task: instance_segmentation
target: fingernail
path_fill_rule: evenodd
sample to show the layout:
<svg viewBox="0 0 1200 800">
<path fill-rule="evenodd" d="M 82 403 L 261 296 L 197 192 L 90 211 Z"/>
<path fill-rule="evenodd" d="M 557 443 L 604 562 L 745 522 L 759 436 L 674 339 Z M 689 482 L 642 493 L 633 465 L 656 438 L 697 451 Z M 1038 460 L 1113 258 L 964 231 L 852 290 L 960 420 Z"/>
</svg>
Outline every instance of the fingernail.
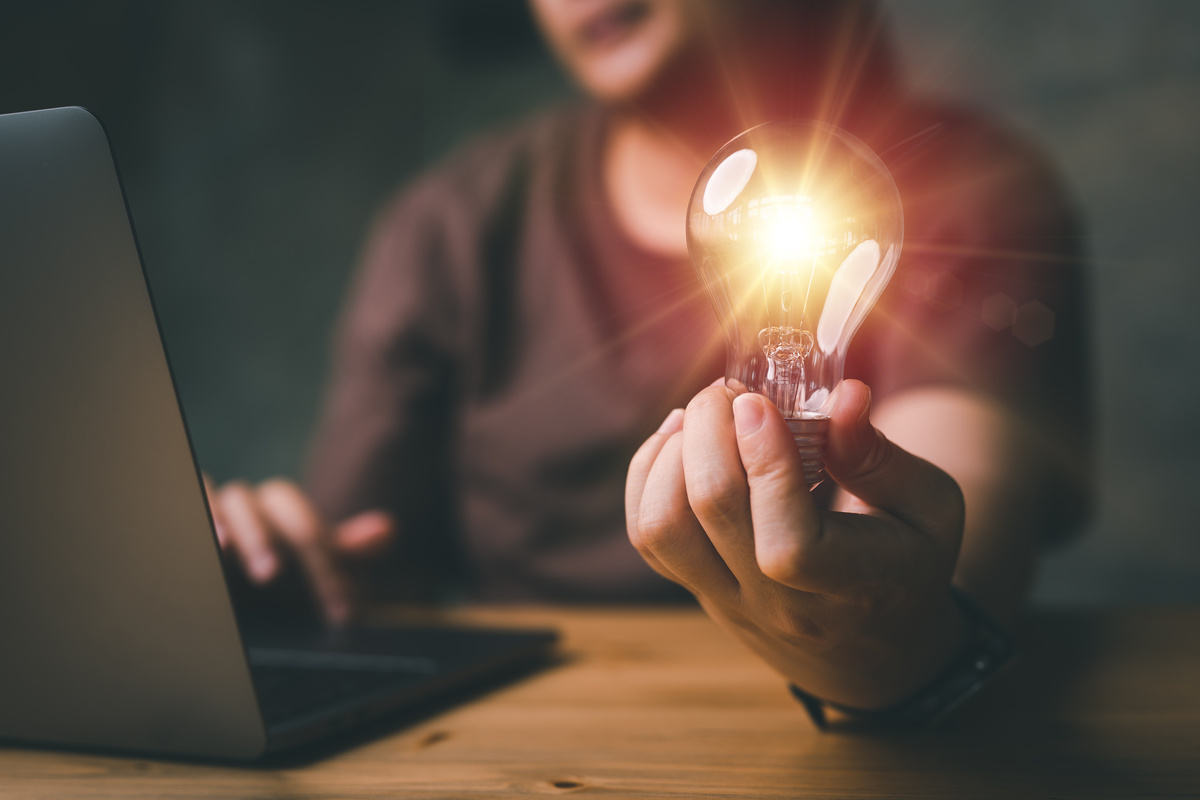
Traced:
<svg viewBox="0 0 1200 800">
<path fill-rule="evenodd" d="M 866 402 L 863 409 L 860 413 L 858 421 L 862 423 L 869 420 L 872 401 L 872 392 L 869 386 L 867 390 Z"/>
<path fill-rule="evenodd" d="M 710 386 L 725 386 L 725 377 L 721 376 L 714 381 Z"/>
<path fill-rule="evenodd" d="M 277 561 L 271 553 L 261 553 L 253 558 L 251 564 L 251 568 L 254 578 L 260 582 L 264 582 L 270 579 L 275 573 Z"/>
<path fill-rule="evenodd" d="M 754 433 L 762 426 L 764 419 L 762 403 L 757 395 L 748 393 L 740 395 L 734 399 L 732 406 L 736 433 L 740 437 L 748 436 Z"/>
<path fill-rule="evenodd" d="M 662 434 L 673 434 L 682 430 L 684 414 L 684 410 L 680 408 L 676 408 L 669 413 L 660 426 L 657 433 Z"/>
</svg>

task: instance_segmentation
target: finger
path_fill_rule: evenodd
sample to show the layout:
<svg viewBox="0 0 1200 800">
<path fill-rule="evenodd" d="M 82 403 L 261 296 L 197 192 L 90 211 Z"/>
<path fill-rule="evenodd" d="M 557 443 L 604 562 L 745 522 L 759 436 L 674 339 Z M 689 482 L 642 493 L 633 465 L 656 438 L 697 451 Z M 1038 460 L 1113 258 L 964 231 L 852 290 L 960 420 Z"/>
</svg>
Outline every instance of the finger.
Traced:
<svg viewBox="0 0 1200 800">
<path fill-rule="evenodd" d="M 650 436 L 640 447 L 631 461 L 627 476 L 625 495 L 625 505 L 627 530 L 631 532 L 637 529 L 642 493 L 651 468 L 663 447 L 670 437 L 682 429 L 684 410 L 676 408 L 672 410 L 666 417 L 656 433 Z"/>
<path fill-rule="evenodd" d="M 739 454 L 729 393 L 722 387 L 709 387 L 693 398 L 686 412 L 682 455 L 687 495 L 691 509 L 719 554 L 741 583 L 745 583 L 759 572 L 755 559 L 749 489 Z"/>
<path fill-rule="evenodd" d="M 763 574 L 780 584 L 808 592 L 835 594 L 912 579 L 942 564 L 932 540 L 898 520 L 862 514 L 820 513 L 804 481 L 803 466 L 786 423 L 773 404 L 758 394 L 739 395 L 733 404 L 740 457 L 747 473 L 757 563 Z"/>
<path fill-rule="evenodd" d="M 957 483 L 941 469 L 893 444 L 870 423 L 871 391 L 859 381 L 848 380 L 839 385 L 837 401 L 832 412 L 825 456 L 825 466 L 831 477 L 843 488 L 869 505 L 887 512 L 917 529 L 941 539 L 956 538 L 963 525 L 963 499 Z"/>
<path fill-rule="evenodd" d="M 231 546 L 228 535 L 225 529 L 226 525 L 220 504 L 217 501 L 217 489 L 208 475 L 202 473 L 203 484 L 206 498 L 218 543 L 223 553 L 227 552 Z"/>
<path fill-rule="evenodd" d="M 339 553 L 352 558 L 370 558 L 380 555 L 393 543 L 396 532 L 396 524 L 392 515 L 380 510 L 372 510 L 360 513 L 345 520 L 336 526 L 333 543 Z"/>
<path fill-rule="evenodd" d="M 647 478 L 638 515 L 638 528 L 630 535 L 640 552 L 648 552 L 683 585 L 695 594 L 708 597 L 718 602 L 728 603 L 739 588 L 737 580 L 720 556 L 692 511 L 685 482 L 683 456 L 684 439 L 679 435 L 673 435 L 664 443 Z"/>
<path fill-rule="evenodd" d="M 650 436 L 633 456 L 627 476 L 625 497 L 627 532 L 631 542 L 651 567 L 668 579 L 678 583 L 678 578 L 657 559 L 648 549 L 641 546 L 638 537 L 639 512 L 646 481 L 653 463 L 670 437 L 681 430 L 684 416 L 683 409 L 672 409 L 666 417 L 656 433 Z"/>
<path fill-rule="evenodd" d="M 273 480 L 262 483 L 257 492 L 260 507 L 280 536 L 285 539 L 298 556 L 321 611 L 327 621 L 334 624 L 345 623 L 351 612 L 350 589 L 337 563 L 331 548 L 327 526 L 313 505 L 294 484 L 283 480 Z"/>
<path fill-rule="evenodd" d="M 262 517 L 250 487 L 241 482 L 231 482 L 220 489 L 216 495 L 217 501 L 213 507 L 220 510 L 213 515 L 222 519 L 226 538 L 237 555 L 245 572 L 253 582 L 261 584 L 271 581 L 278 574 L 280 563 L 272 543 L 268 524 Z"/>
</svg>

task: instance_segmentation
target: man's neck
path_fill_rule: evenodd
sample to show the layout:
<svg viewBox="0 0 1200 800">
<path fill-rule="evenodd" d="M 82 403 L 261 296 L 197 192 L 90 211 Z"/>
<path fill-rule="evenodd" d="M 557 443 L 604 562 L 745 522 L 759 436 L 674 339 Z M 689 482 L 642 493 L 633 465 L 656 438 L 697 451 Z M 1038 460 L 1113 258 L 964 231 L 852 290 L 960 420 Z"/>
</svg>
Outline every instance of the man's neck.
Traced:
<svg viewBox="0 0 1200 800">
<path fill-rule="evenodd" d="M 610 128 L 603 152 L 604 189 L 615 217 L 622 230 L 636 244 L 651 252 L 671 257 L 686 257 L 685 219 L 687 204 L 694 184 L 707 159 L 706 155 L 694 152 L 692 147 L 642 116 L 632 112 L 619 114 Z"/>
</svg>

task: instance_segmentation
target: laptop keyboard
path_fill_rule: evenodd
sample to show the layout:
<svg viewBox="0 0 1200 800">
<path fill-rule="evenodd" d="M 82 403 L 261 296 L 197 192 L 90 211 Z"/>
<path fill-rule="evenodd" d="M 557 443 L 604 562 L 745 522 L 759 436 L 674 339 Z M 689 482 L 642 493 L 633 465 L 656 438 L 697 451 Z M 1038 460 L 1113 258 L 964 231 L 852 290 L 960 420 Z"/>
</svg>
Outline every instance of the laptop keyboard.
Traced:
<svg viewBox="0 0 1200 800">
<path fill-rule="evenodd" d="M 479 675 L 530 658 L 547 647 L 555 636 L 547 631 L 496 631 L 427 626 L 421 627 L 323 629 L 280 626 L 252 629 L 246 633 L 247 654 L 265 723 L 277 741 L 299 736 L 302 728 L 316 735 L 330 730 L 329 725 L 364 719 L 471 680 Z"/>
<path fill-rule="evenodd" d="M 411 659 L 411 664 L 397 663 L 386 669 L 383 663 L 368 661 L 352 666 L 336 666 L 336 659 L 328 658 L 331 654 L 268 650 L 256 652 L 257 648 L 251 648 L 252 671 L 262 713 L 268 727 L 294 721 L 350 704 L 358 704 L 377 694 L 394 693 L 414 684 L 429 680 L 436 670 L 428 659 Z"/>
</svg>

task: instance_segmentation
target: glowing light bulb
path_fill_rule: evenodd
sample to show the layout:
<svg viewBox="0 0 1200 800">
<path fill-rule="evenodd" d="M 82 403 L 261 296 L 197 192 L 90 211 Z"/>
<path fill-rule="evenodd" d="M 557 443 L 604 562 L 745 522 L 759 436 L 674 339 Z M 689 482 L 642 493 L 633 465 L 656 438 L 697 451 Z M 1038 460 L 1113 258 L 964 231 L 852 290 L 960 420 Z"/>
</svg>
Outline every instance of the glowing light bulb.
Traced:
<svg viewBox="0 0 1200 800">
<path fill-rule="evenodd" d="M 903 243 L 903 211 L 894 180 L 879 158 L 862 142 L 843 130 L 816 121 L 772 122 L 746 131 L 723 147 L 702 171 L 691 197 L 687 218 L 687 237 L 690 256 L 722 326 L 727 348 L 726 385 L 735 391 L 754 391 L 769 397 L 787 420 L 801 454 L 807 483 L 813 487 L 823 479 L 822 454 L 834 389 L 841 382 L 849 343 L 893 274 Z"/>
</svg>

